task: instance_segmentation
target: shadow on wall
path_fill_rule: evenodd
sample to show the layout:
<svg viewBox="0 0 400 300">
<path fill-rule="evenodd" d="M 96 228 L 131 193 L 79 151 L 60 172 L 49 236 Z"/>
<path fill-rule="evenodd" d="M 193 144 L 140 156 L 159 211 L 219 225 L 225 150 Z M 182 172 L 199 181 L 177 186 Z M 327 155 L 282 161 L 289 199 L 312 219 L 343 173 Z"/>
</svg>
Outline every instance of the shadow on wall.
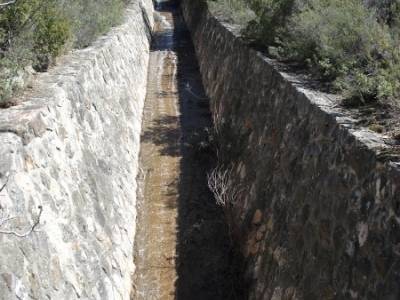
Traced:
<svg viewBox="0 0 400 300">
<path fill-rule="evenodd" d="M 215 162 L 214 155 L 208 142 L 208 128 L 212 126 L 209 105 L 209 101 L 205 95 L 193 46 L 191 41 L 190 34 L 186 28 L 180 12 L 178 2 L 170 1 L 156 4 L 156 10 L 160 12 L 165 11 L 172 12 L 175 28 L 169 32 L 165 32 L 159 36 L 155 37 L 157 41 L 152 47 L 152 51 L 172 50 L 176 53 L 178 62 L 177 71 L 180 117 L 161 117 L 151 129 L 143 133 L 143 139 L 151 140 L 161 147 L 162 155 L 175 156 L 181 155 L 179 182 L 170 183 L 178 188 L 179 195 L 178 204 L 177 268 L 178 278 L 176 284 L 176 299 L 186 300 L 223 299 L 245 299 L 243 291 L 240 268 L 239 257 L 232 246 L 230 240 L 222 209 L 216 205 L 215 201 L 207 186 L 207 173 L 213 166 Z M 175 145 L 170 143 L 177 135 L 181 135 L 179 143 Z M 180 123 L 180 129 L 170 129 L 176 127 L 168 125 Z M 173 42 L 168 41 L 167 35 L 173 35 Z"/>
</svg>

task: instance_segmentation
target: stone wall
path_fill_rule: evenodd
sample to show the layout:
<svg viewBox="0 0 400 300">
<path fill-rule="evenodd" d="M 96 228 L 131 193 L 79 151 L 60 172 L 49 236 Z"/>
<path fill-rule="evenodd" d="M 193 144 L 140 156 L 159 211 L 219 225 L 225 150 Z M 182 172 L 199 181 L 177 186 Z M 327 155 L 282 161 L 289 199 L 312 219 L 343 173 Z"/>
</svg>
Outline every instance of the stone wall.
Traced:
<svg viewBox="0 0 400 300">
<path fill-rule="evenodd" d="M 138 159 L 142 109 L 145 97 L 150 38 L 150 34 L 153 23 L 153 9 L 151 0 L 135 0 L 129 6 L 124 23 L 86 49 L 72 52 L 47 73 L 37 76 L 33 88 L 21 96 L 22 103 L 14 107 L 0 111 L 0 224 L 0 299 L 129 299 L 131 288 L 131 276 L 134 271 L 133 256 L 136 210 L 136 177 L 138 170 Z M 6 231 L 25 234 L 37 220 L 41 210 L 39 226 L 33 232 L 24 237 L 19 237 Z M 8 215 L 16 218 L 4 222 Z"/>
<path fill-rule="evenodd" d="M 213 114 L 222 137 L 220 158 L 223 165 L 232 170 L 230 181 L 238 196 L 226 210 L 234 229 L 234 234 L 240 243 L 245 259 L 245 278 L 249 288 L 249 299 L 400 299 L 400 166 L 397 146 L 390 146 L 390 138 L 359 127 L 349 112 L 341 108 L 336 97 L 305 88 L 307 82 L 298 76 L 282 71 L 282 66 L 245 45 L 235 32 L 235 28 L 220 21 L 209 12 L 203 1 L 183 0 L 183 11 L 193 38 L 205 87 L 211 99 Z"/>
</svg>

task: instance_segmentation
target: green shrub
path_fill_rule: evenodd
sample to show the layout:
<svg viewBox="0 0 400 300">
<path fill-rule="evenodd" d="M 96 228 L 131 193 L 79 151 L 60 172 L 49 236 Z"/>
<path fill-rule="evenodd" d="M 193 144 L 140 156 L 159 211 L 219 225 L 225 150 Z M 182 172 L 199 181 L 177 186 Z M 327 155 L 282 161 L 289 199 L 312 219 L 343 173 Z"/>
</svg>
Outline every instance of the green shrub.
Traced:
<svg viewBox="0 0 400 300">
<path fill-rule="evenodd" d="M 33 56 L 33 35 L 34 29 L 33 25 L 35 14 L 40 8 L 40 0 L 21 0 L 0 10 L 0 97 L 0 101 L 9 98 L 18 85 L 15 82 L 15 78 L 19 76 L 19 71 L 32 62 Z"/>
<path fill-rule="evenodd" d="M 121 21 L 127 0 L 18 0 L 14 3 L 0 8 L 0 101 L 8 98 L 20 86 L 22 70 L 27 66 L 32 66 L 38 71 L 45 71 L 55 58 L 71 47 L 80 48 L 86 47 L 98 36 L 106 32 L 110 27 L 115 25 Z"/>
<path fill-rule="evenodd" d="M 220 0 L 216 1 L 209 1 L 211 11 L 217 15 L 228 21 L 232 22 L 245 28 L 250 20 L 251 21 L 255 16 L 254 12 L 250 9 L 248 4 L 242 0 Z"/>
<path fill-rule="evenodd" d="M 248 22 L 243 34 L 252 40 L 261 45 L 271 54 L 281 59 L 286 60 L 296 61 L 306 67 L 316 76 L 320 79 L 331 84 L 333 90 L 341 92 L 349 99 L 348 103 L 359 104 L 372 101 L 390 102 L 400 104 L 400 0 L 235 0 L 235 6 L 223 6 L 228 10 L 237 10 L 244 6 L 250 7 L 255 13 L 254 18 Z M 217 2 L 224 3 L 230 0 L 217 0 Z"/>
<path fill-rule="evenodd" d="M 254 39 L 265 45 L 274 45 L 277 37 L 279 33 L 284 27 L 295 8 L 295 0 L 250 0 L 250 7 L 256 12 L 257 18 L 256 18 L 250 22 L 245 31 L 245 35 Z"/>
<path fill-rule="evenodd" d="M 397 57 L 394 51 L 397 47 L 388 27 L 378 22 L 374 11 L 367 9 L 360 0 L 340 0 L 320 1 L 312 0 L 307 7 L 294 15 L 287 24 L 284 33 L 280 36 L 281 42 L 279 53 L 283 57 L 306 62 L 313 72 L 323 79 L 331 81 L 336 89 L 343 92 L 347 97 L 365 102 L 370 100 L 394 98 L 400 91 L 396 91 L 397 82 L 394 81 L 397 76 L 396 68 L 400 67 Z"/>
<path fill-rule="evenodd" d="M 59 55 L 60 55 L 71 35 L 70 23 L 57 9 L 55 6 L 46 6 L 41 13 L 39 18 L 37 19 L 33 39 L 34 42 L 33 51 L 36 57 L 35 69 L 43 71 L 46 70 L 52 60 Z"/>
<path fill-rule="evenodd" d="M 377 17 L 382 21 L 391 26 L 399 25 L 400 17 L 399 12 L 400 14 L 400 0 L 365 0 L 365 3 L 367 7 L 376 10 L 377 14 Z"/>
<path fill-rule="evenodd" d="M 74 38 L 73 43 L 75 47 L 80 48 L 87 47 L 98 36 L 106 32 L 111 27 L 121 22 L 123 9 L 127 1 L 121 0 L 71 0 L 66 2 L 61 6 L 65 14 L 72 23 L 73 37 Z"/>
<path fill-rule="evenodd" d="M 312 74 L 326 82 L 330 82 L 333 89 L 342 93 L 353 103 L 362 103 L 379 100 L 383 102 L 400 103 L 400 81 L 400 0 L 248 0 L 248 4 L 257 16 L 249 22 L 242 34 L 264 46 L 269 53 L 285 60 L 297 61 L 310 70 Z"/>
<path fill-rule="evenodd" d="M 363 99 L 368 95 L 377 94 L 371 76 L 376 74 L 376 59 L 381 55 L 387 39 L 386 35 L 383 29 L 376 21 L 374 16 L 363 5 L 360 1 L 333 0 L 331 1 L 311 1 L 308 6 L 291 17 L 284 30 L 279 36 L 280 44 L 278 51 L 281 57 L 305 62 L 315 74 L 326 80 L 333 80 L 338 89 L 346 91 L 352 97 L 357 94 Z"/>
</svg>

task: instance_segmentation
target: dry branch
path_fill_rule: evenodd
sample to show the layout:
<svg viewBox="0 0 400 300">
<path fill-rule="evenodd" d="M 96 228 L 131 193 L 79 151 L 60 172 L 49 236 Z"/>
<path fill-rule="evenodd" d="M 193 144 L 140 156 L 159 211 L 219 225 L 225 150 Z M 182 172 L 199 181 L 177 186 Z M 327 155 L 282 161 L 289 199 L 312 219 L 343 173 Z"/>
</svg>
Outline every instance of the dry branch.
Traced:
<svg viewBox="0 0 400 300">
<path fill-rule="evenodd" d="M 5 182 L 0 188 L 0 193 L 4 190 L 7 185 L 9 180 L 9 176 L 8 175 Z"/>
<path fill-rule="evenodd" d="M 225 169 L 225 170 L 221 167 L 216 167 L 208 176 L 208 185 L 215 197 L 216 201 L 218 205 L 225 206 L 229 204 L 234 204 L 238 199 L 239 195 L 242 191 L 240 187 L 234 184 L 232 177 L 232 172 L 233 172 L 232 168 Z"/>
<path fill-rule="evenodd" d="M 38 206 L 39 212 L 38 216 L 35 221 L 33 225 L 27 231 L 23 233 L 19 233 L 15 231 L 9 230 L 0 230 L 0 234 L 11 235 L 13 235 L 21 238 L 26 237 L 31 234 L 40 223 L 41 216 L 43 211 L 43 207 L 42 206 Z M 0 227 L 4 225 L 10 221 L 18 217 L 5 217 L 7 218 L 2 218 L 0 221 Z"/>
</svg>

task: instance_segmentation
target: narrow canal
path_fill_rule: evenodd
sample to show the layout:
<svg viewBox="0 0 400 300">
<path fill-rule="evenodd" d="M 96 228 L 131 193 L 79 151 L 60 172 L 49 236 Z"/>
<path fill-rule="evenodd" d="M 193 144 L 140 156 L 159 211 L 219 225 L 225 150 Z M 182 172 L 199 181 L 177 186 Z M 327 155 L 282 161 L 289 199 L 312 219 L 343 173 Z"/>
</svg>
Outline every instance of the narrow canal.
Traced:
<svg viewBox="0 0 400 300">
<path fill-rule="evenodd" d="M 141 147 L 138 199 L 138 217 L 135 253 L 135 263 L 137 267 L 134 280 L 132 299 L 191 299 L 242 299 L 240 287 L 227 228 L 221 208 L 217 206 L 207 187 L 206 175 L 213 165 L 213 152 L 208 142 L 209 130 L 211 123 L 208 100 L 204 94 L 196 58 L 190 36 L 186 28 L 177 3 L 169 2 L 156 2 L 157 22 L 154 34 L 150 60 L 147 97 L 145 105 Z"/>
</svg>

